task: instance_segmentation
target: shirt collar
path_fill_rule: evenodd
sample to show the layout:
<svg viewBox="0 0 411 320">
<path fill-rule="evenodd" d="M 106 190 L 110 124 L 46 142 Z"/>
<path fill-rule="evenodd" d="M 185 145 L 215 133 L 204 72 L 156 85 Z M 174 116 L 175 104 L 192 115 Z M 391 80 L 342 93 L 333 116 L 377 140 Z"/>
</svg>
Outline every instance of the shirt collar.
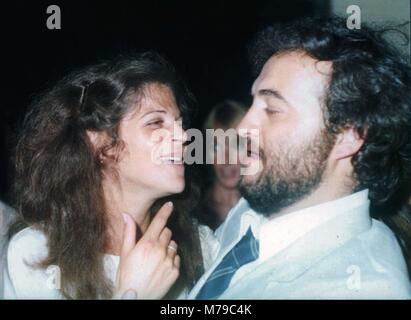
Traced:
<svg viewBox="0 0 411 320">
<path fill-rule="evenodd" d="M 364 190 L 336 200 L 335 200 L 300 210 L 267 220 L 259 225 L 257 224 L 252 231 L 259 239 L 260 250 L 259 259 L 263 261 L 271 257 L 289 245 L 315 228 L 328 221 L 344 214 L 345 212 L 350 211 L 369 203 L 368 196 L 368 190 Z"/>
<path fill-rule="evenodd" d="M 234 243 L 238 242 L 238 241 L 247 231 L 250 226 L 254 236 L 257 237 L 259 232 L 259 226 L 268 220 L 267 219 L 250 208 L 248 202 L 242 197 L 237 204 L 232 208 L 226 218 L 224 223 L 215 231 L 215 235 L 220 245 L 221 250 L 223 251 Z"/>
</svg>

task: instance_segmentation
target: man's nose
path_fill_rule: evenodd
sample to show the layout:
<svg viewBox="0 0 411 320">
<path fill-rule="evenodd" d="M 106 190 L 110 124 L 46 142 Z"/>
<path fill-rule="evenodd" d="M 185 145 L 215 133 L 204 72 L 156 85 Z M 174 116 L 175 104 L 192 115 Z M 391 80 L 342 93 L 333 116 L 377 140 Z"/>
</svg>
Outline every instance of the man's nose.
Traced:
<svg viewBox="0 0 411 320">
<path fill-rule="evenodd" d="M 237 126 L 236 128 L 237 132 L 240 137 L 245 138 L 249 137 L 251 131 L 249 130 L 254 129 L 258 129 L 257 123 L 254 114 L 253 106 L 252 105 L 246 114 Z"/>
</svg>

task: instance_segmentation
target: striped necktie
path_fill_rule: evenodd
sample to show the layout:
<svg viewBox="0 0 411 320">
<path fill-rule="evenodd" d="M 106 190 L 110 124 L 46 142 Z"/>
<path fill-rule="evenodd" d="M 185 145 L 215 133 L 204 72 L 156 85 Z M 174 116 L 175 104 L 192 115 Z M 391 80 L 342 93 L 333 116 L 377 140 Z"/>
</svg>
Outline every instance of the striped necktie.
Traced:
<svg viewBox="0 0 411 320">
<path fill-rule="evenodd" d="M 216 299 L 226 290 L 229 285 L 232 278 L 237 270 L 242 266 L 257 259 L 259 252 L 258 242 L 254 237 L 250 227 L 245 235 L 241 239 L 225 256 L 219 265 L 213 271 L 197 295 L 195 299 Z"/>
</svg>

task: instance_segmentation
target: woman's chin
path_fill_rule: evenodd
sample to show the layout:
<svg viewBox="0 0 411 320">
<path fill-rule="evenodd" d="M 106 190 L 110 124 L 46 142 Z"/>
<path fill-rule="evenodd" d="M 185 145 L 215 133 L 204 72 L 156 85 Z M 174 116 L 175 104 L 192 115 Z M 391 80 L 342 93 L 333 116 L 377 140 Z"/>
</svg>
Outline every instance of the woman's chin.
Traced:
<svg viewBox="0 0 411 320">
<path fill-rule="evenodd" d="M 183 192 L 185 187 L 184 168 L 183 166 L 166 167 L 165 171 L 163 166 L 157 173 L 156 178 L 157 183 L 156 187 L 159 193 L 166 195 L 170 195 L 179 193 Z"/>
<path fill-rule="evenodd" d="M 168 184 L 167 185 L 163 185 L 162 188 L 166 196 L 169 195 L 177 194 L 183 192 L 185 187 L 185 183 L 184 179 L 171 179 L 167 181 L 164 181 Z"/>
</svg>

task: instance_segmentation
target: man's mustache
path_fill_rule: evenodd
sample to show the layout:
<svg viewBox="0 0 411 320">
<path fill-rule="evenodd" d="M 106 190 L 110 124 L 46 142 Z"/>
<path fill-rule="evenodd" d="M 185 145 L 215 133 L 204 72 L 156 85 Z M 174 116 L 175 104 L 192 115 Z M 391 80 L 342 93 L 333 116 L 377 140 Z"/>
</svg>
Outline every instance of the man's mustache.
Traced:
<svg viewBox="0 0 411 320">
<path fill-rule="evenodd" d="M 252 138 L 248 136 L 249 137 L 239 137 L 239 139 L 246 139 L 245 146 L 246 144 L 247 152 L 247 156 L 251 156 L 252 154 L 256 154 L 261 160 L 265 160 L 267 158 L 263 149 L 259 147 L 257 148 L 255 148 L 256 144 L 252 142 Z M 240 142 L 240 146 L 242 145 Z"/>
</svg>

